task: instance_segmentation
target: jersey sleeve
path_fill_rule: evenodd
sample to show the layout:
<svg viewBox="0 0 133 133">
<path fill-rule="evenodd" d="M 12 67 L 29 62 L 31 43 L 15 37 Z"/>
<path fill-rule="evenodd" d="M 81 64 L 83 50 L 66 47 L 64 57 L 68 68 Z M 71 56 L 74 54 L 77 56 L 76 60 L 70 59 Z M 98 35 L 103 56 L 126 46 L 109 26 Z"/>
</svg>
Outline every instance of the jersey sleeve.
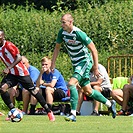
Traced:
<svg viewBox="0 0 133 133">
<path fill-rule="evenodd" d="M 89 45 L 92 41 L 87 35 L 86 33 L 82 31 L 78 31 L 77 34 L 81 42 L 86 46 L 88 46 L 88 43 Z"/>
<path fill-rule="evenodd" d="M 18 54 L 20 54 L 19 50 L 13 43 L 9 42 L 7 42 L 7 48 L 6 46 L 7 49 L 12 55 L 14 57 Z"/>
<path fill-rule="evenodd" d="M 53 74 L 52 80 L 58 80 L 59 78 L 59 71 L 55 69 L 55 70 Z"/>
<path fill-rule="evenodd" d="M 63 36 L 62 35 L 63 29 L 60 29 L 57 36 L 56 43 L 60 43 L 59 44 L 63 42 Z"/>
</svg>

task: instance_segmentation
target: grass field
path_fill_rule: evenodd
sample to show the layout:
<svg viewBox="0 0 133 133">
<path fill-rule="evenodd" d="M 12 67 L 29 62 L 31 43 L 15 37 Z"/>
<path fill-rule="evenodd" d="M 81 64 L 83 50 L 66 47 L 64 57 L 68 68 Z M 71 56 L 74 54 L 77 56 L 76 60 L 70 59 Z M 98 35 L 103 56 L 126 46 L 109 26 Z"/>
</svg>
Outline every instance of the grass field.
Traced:
<svg viewBox="0 0 133 133">
<path fill-rule="evenodd" d="M 55 122 L 51 122 L 49 121 L 47 116 L 45 115 L 37 115 L 33 116 L 25 115 L 21 122 L 15 123 L 9 121 L 5 121 L 5 117 L 7 116 L 0 116 L 0 133 L 133 133 L 133 117 L 127 116 L 119 116 L 114 119 L 113 120 L 111 116 L 98 116 L 100 117 L 94 116 L 77 116 L 77 122 L 67 122 L 65 121 L 63 116 L 60 116 L 56 115 L 56 120 Z"/>
</svg>

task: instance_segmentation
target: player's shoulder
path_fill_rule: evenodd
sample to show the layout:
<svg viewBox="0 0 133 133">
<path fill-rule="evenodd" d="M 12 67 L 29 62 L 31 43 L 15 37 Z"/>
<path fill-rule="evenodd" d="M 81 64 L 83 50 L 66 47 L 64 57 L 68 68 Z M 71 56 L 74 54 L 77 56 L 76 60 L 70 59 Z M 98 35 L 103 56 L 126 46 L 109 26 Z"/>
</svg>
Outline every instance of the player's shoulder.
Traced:
<svg viewBox="0 0 133 133">
<path fill-rule="evenodd" d="M 73 26 L 73 31 L 78 32 L 83 32 L 81 29 L 75 26 Z"/>
<path fill-rule="evenodd" d="M 39 72 L 39 70 L 34 66 L 30 65 L 29 70 L 31 70 Z"/>
<path fill-rule="evenodd" d="M 11 43 L 13 42 L 7 41 L 6 40 L 5 45 L 6 47 L 10 47 L 11 46 L 15 48 L 16 47 L 15 44 Z"/>
<path fill-rule="evenodd" d="M 55 68 L 54 70 L 54 74 L 58 75 L 62 75 L 60 71 L 59 70 Z"/>
<path fill-rule="evenodd" d="M 59 71 L 56 67 L 54 70 L 54 72 L 59 73 Z"/>
<path fill-rule="evenodd" d="M 5 45 L 12 45 L 13 43 L 9 41 L 7 41 L 6 40 Z"/>
<path fill-rule="evenodd" d="M 101 65 L 103 64 L 98 64 L 98 68 L 100 72 L 105 73 L 107 73 L 105 66 Z"/>
<path fill-rule="evenodd" d="M 59 31 L 59 33 L 62 33 L 64 31 L 63 28 L 60 28 Z"/>
<path fill-rule="evenodd" d="M 87 36 L 85 32 L 79 28 L 75 26 L 74 25 L 73 30 L 77 35 L 85 37 L 84 36 L 86 37 Z"/>
</svg>

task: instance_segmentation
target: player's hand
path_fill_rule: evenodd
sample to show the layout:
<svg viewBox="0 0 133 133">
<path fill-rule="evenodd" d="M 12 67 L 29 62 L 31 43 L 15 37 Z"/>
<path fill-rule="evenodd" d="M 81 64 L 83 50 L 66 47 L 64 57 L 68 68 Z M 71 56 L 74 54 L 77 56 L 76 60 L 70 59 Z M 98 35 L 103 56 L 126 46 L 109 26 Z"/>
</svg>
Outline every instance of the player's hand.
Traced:
<svg viewBox="0 0 133 133">
<path fill-rule="evenodd" d="M 42 73 L 42 74 L 47 71 L 47 68 L 43 67 L 42 66 L 40 73 Z"/>
<path fill-rule="evenodd" d="M 9 72 L 9 68 L 5 68 L 3 71 L 4 74 L 8 74 Z"/>
<path fill-rule="evenodd" d="M 99 72 L 99 70 L 98 69 L 94 69 L 93 71 L 94 75 L 97 79 L 101 76 L 103 75 Z"/>
</svg>

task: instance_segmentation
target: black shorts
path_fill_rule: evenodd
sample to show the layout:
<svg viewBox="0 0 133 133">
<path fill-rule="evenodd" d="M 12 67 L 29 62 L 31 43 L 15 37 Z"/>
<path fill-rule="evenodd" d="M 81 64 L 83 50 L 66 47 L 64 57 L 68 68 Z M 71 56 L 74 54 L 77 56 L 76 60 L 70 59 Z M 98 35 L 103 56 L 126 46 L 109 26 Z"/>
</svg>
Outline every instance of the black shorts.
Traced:
<svg viewBox="0 0 133 133">
<path fill-rule="evenodd" d="M 35 88 L 31 78 L 30 75 L 24 76 L 19 76 L 10 74 L 6 74 L 8 75 L 4 77 L 1 83 L 2 86 L 4 83 L 8 84 L 9 89 L 10 88 L 16 86 L 19 82 L 23 87 L 24 88 L 28 90 L 34 90 Z"/>
<path fill-rule="evenodd" d="M 111 90 L 108 88 L 104 88 L 106 87 L 102 88 L 103 89 L 101 93 L 105 98 L 110 98 L 111 97 L 110 94 Z"/>
<path fill-rule="evenodd" d="M 54 101 L 60 101 L 63 97 L 64 99 L 66 95 L 65 94 L 63 90 L 56 88 L 55 89 L 53 97 Z M 45 89 L 42 89 L 42 94 L 45 100 L 46 100 L 46 98 Z"/>
</svg>

